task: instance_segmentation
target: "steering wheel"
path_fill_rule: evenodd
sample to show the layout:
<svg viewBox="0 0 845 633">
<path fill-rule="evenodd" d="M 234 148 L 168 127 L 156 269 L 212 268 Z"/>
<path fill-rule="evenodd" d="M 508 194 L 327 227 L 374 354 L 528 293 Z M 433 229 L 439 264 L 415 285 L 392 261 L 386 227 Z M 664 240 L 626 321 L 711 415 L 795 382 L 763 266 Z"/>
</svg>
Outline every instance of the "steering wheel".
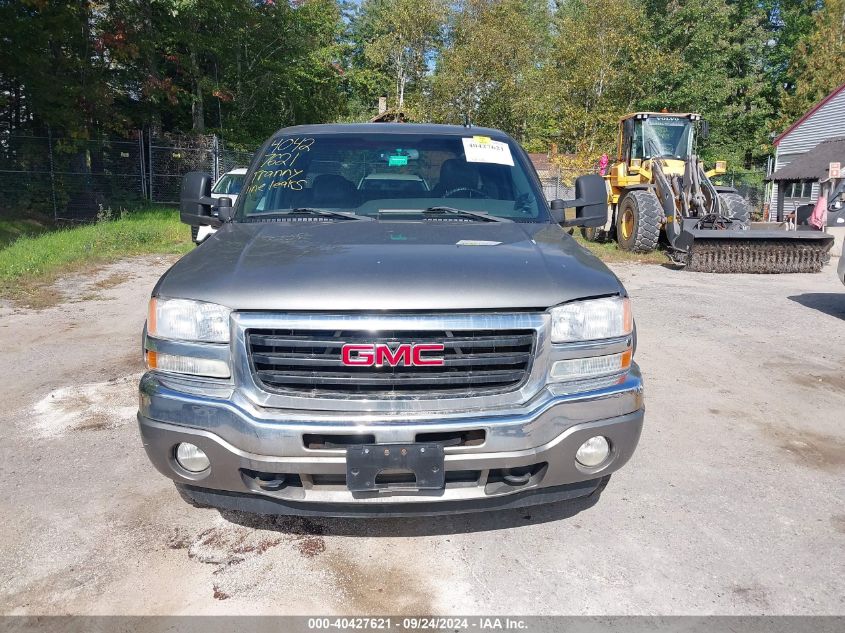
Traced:
<svg viewBox="0 0 845 633">
<path fill-rule="evenodd" d="M 452 198 L 456 197 L 469 198 L 489 198 L 489 196 L 482 191 L 478 189 L 470 187 L 459 187 L 446 191 L 443 195 L 444 198 Z M 467 196 L 456 196 L 455 194 L 463 192 L 470 194 Z"/>
</svg>

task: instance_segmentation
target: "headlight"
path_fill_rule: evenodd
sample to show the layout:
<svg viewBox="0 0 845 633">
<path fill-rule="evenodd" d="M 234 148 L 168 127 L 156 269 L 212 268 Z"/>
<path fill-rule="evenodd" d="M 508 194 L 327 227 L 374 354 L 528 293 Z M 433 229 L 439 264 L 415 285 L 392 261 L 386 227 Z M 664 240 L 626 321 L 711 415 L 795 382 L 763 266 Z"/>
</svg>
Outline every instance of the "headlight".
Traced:
<svg viewBox="0 0 845 633">
<path fill-rule="evenodd" d="M 561 343 L 614 338 L 631 334 L 633 329 L 633 319 L 629 299 L 625 297 L 608 297 L 604 298 L 576 301 L 550 309 L 552 323 L 551 337 L 552 343 Z"/>
<path fill-rule="evenodd" d="M 147 328 L 149 334 L 158 338 L 205 342 L 228 343 L 230 338 L 229 323 L 230 309 L 216 304 L 182 299 L 154 298 L 150 300 Z"/>
</svg>

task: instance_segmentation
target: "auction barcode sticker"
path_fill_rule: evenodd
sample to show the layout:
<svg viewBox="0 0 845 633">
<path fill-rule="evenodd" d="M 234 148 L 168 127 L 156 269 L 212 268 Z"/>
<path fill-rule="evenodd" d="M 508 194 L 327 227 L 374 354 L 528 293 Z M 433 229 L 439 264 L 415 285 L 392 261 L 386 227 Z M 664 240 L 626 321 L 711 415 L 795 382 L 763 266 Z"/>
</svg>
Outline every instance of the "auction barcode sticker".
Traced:
<svg viewBox="0 0 845 633">
<path fill-rule="evenodd" d="M 512 154 L 507 143 L 493 140 L 485 136 L 475 136 L 471 138 L 462 138 L 466 158 L 467 162 L 500 164 L 514 166 Z"/>
</svg>

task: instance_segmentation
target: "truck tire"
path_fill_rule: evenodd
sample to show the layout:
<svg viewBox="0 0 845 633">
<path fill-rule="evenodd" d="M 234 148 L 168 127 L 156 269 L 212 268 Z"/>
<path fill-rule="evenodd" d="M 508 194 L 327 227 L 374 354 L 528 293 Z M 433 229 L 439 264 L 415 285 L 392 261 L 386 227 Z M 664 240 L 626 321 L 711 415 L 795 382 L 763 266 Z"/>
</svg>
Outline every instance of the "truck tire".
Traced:
<svg viewBox="0 0 845 633">
<path fill-rule="evenodd" d="M 663 215 L 662 208 L 658 199 L 651 191 L 643 190 L 635 190 L 627 193 L 621 200 L 618 206 L 616 224 L 617 241 L 621 249 L 633 252 L 648 252 L 654 250 L 658 244 Z"/>
<path fill-rule="evenodd" d="M 603 243 L 607 241 L 609 233 L 600 227 L 583 227 L 580 231 L 583 238 L 588 242 Z"/>
<path fill-rule="evenodd" d="M 192 241 L 196 244 L 198 244 L 197 239 L 199 227 L 197 226 L 192 225 L 190 228 Z"/>
<path fill-rule="evenodd" d="M 612 475 L 607 475 L 602 477 L 600 482 L 596 490 L 592 492 L 589 496 L 593 497 L 594 496 L 600 496 L 601 494 L 607 486 L 610 480 Z"/>
<path fill-rule="evenodd" d="M 744 226 L 748 226 L 750 222 L 750 209 L 748 203 L 743 197 L 736 193 L 718 193 L 722 205 L 723 211 L 729 218 L 741 223 Z"/>
</svg>

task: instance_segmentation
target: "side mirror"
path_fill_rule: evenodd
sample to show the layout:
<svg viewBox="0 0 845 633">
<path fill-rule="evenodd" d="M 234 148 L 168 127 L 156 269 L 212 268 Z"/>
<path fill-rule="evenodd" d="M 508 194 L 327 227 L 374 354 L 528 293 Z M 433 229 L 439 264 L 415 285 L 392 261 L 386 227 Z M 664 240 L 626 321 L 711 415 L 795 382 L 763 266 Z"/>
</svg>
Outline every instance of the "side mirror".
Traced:
<svg viewBox="0 0 845 633">
<path fill-rule="evenodd" d="M 551 202 L 550 206 L 554 220 L 563 226 L 601 227 L 606 224 L 608 216 L 608 197 L 605 179 L 598 175 L 593 174 L 578 177 L 575 184 L 576 200 L 555 200 Z M 576 217 L 572 219 L 566 219 L 564 214 L 565 208 L 576 208 Z"/>
<path fill-rule="evenodd" d="M 708 121 L 702 118 L 700 125 L 699 133 L 699 137 L 703 140 L 709 139 L 710 131 L 710 126 Z"/>
<path fill-rule="evenodd" d="M 211 189 L 211 175 L 201 172 L 189 172 L 183 177 L 180 198 L 180 220 L 184 223 L 194 226 L 201 226 L 205 225 L 216 226 L 220 224 L 219 219 L 212 217 L 211 208 L 215 201 L 210 197 Z"/>
<path fill-rule="evenodd" d="M 231 220 L 233 216 L 233 212 L 232 199 L 229 197 L 221 197 L 215 201 L 215 207 L 217 211 L 217 216 L 220 221 L 225 223 Z"/>
</svg>

